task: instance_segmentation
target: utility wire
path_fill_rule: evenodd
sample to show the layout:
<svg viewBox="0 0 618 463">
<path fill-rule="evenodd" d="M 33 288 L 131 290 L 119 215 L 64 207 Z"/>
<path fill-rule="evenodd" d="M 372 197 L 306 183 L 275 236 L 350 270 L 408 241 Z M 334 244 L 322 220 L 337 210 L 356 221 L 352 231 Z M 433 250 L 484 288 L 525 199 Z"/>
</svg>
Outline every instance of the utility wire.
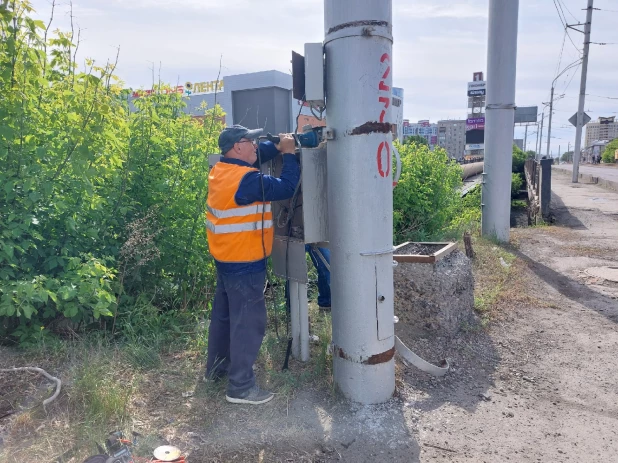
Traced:
<svg viewBox="0 0 618 463">
<path fill-rule="evenodd" d="M 580 53 L 581 53 L 581 51 L 577 46 L 571 37 L 568 31 L 568 29 L 566 21 L 566 16 L 563 20 L 563 12 L 561 15 L 561 10 L 560 10 L 558 5 L 557 0 L 553 0 L 554 5 L 557 12 L 560 20 L 569 39 L 569 40 L 575 49 Z"/>
<path fill-rule="evenodd" d="M 568 8 L 564 2 L 563 0 L 558 0 L 562 2 L 562 6 L 564 6 L 564 8 L 568 11 L 571 16 L 572 17 L 577 21 L 579 21 Z"/>
</svg>

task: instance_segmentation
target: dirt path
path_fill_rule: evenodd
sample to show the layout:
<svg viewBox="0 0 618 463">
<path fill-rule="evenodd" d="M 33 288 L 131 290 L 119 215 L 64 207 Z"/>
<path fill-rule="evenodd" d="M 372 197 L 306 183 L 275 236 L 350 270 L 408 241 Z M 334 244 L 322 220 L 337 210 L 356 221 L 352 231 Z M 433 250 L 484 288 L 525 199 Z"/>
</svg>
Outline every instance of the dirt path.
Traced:
<svg viewBox="0 0 618 463">
<path fill-rule="evenodd" d="M 555 226 L 512 230 L 525 283 L 514 304 L 507 301 L 499 309 L 504 315 L 486 332 L 473 332 L 453 340 L 442 340 L 441 353 L 450 358 L 454 370 L 441 380 L 399 365 L 398 397 L 380 406 L 352 406 L 317 391 L 304 391 L 288 402 L 274 401 L 271 407 L 247 412 L 222 405 L 223 416 L 217 418 L 192 457 L 205 462 L 215 454 L 221 461 L 372 461 L 567 462 L 617 462 L 618 445 L 618 286 L 586 275 L 582 270 L 596 266 L 618 265 L 618 195 L 591 185 L 572 185 L 565 176 L 555 176 L 553 209 L 556 221 Z"/>
</svg>

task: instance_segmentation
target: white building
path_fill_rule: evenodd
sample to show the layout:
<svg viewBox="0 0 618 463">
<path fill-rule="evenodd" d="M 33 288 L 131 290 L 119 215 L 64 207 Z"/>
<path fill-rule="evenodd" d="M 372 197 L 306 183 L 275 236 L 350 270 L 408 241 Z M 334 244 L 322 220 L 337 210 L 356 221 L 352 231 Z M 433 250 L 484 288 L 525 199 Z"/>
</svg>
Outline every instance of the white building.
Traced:
<svg viewBox="0 0 618 463">
<path fill-rule="evenodd" d="M 225 113 L 225 125 L 240 124 L 251 128 L 260 127 L 273 134 L 291 132 L 296 129 L 296 118 L 298 117 L 298 130 L 302 131 L 303 125 L 326 126 L 326 113 L 319 119 L 313 114 L 308 106 L 292 97 L 293 75 L 274 70 L 224 76 L 219 80 L 205 80 L 201 78 L 186 81 L 186 83 L 169 90 L 186 96 L 186 112 L 196 117 L 203 116 L 206 110 L 219 103 Z M 403 89 L 393 87 L 391 104 L 393 132 L 401 142 L 403 139 Z M 134 90 L 131 95 L 131 102 L 152 92 L 152 90 Z"/>
<path fill-rule="evenodd" d="M 438 124 L 432 123 L 428 120 L 421 120 L 416 123 L 410 123 L 408 119 L 403 119 L 403 138 L 417 135 L 424 137 L 432 150 L 438 143 Z"/>
</svg>

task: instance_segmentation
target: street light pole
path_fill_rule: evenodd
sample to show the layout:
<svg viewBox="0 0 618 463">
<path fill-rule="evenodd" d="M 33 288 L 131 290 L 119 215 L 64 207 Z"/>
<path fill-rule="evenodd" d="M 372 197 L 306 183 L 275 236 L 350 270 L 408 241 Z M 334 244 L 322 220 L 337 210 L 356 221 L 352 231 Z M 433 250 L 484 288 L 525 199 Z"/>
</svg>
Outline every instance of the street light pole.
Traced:
<svg viewBox="0 0 618 463">
<path fill-rule="evenodd" d="M 576 136 L 573 157 L 573 169 L 572 182 L 577 184 L 578 180 L 582 130 L 584 125 L 583 120 L 585 99 L 587 72 L 589 52 L 590 36 L 591 25 L 593 6 L 593 0 L 588 0 L 586 20 L 584 27 L 584 45 L 582 63 L 582 72 L 581 76 L 579 102 L 577 114 Z"/>
<path fill-rule="evenodd" d="M 556 76 L 552 82 L 551 89 L 551 93 L 549 105 L 549 110 L 548 133 L 546 154 L 549 159 L 550 151 L 551 128 L 552 120 L 553 108 L 554 94 L 555 84 L 558 78 L 573 67 L 581 62 L 581 58 L 569 65 L 561 72 Z M 565 95 L 560 95 L 559 99 L 563 97 Z"/>
<path fill-rule="evenodd" d="M 546 157 L 549 158 L 550 144 L 551 135 L 551 131 L 552 113 L 553 107 L 554 87 L 552 83 L 550 100 L 549 105 L 549 114 L 548 127 L 547 142 Z"/>
</svg>

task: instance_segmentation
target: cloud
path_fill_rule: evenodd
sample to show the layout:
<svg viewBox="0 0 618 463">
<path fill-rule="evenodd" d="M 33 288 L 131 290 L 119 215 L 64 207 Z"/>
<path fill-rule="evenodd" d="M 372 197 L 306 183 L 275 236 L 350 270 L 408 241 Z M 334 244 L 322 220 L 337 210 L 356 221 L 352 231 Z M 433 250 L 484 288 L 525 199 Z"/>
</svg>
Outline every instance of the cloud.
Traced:
<svg viewBox="0 0 618 463">
<path fill-rule="evenodd" d="M 415 2 L 411 6 L 409 2 L 396 2 L 394 8 L 394 14 L 411 19 L 436 19 L 449 18 L 460 19 L 485 18 L 489 15 L 486 3 L 478 0 L 476 1 L 457 2 L 443 1 L 432 4 Z"/>
</svg>

